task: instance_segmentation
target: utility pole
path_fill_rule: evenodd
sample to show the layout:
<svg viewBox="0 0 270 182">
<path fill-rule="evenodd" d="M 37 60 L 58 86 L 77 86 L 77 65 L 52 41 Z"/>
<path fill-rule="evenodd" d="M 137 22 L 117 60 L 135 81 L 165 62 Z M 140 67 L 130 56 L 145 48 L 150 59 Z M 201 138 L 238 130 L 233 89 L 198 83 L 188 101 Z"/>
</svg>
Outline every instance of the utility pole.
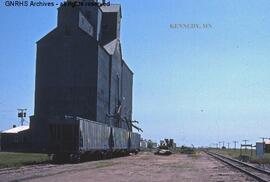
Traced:
<svg viewBox="0 0 270 182">
<path fill-rule="evenodd" d="M 233 141 L 234 145 L 234 150 L 236 150 L 236 144 L 239 142 L 237 141 Z"/>
<path fill-rule="evenodd" d="M 20 118 L 21 122 L 21 126 L 23 126 L 25 120 L 23 119 L 26 117 L 26 113 L 27 109 L 23 109 L 19 108 L 18 110 L 17 108 L 18 114 L 18 118 Z"/>
<path fill-rule="evenodd" d="M 230 143 L 228 141 L 227 146 L 228 144 L 228 149 L 230 149 Z"/>
<path fill-rule="evenodd" d="M 225 141 L 222 141 L 223 145 L 222 148 L 226 147 L 225 146 L 224 143 L 225 145 Z"/>
<path fill-rule="evenodd" d="M 246 140 L 241 140 L 245 142 L 245 153 L 247 148 L 246 146 L 247 144 L 246 145 L 247 141 L 250 141 L 248 140 L 244 139 Z"/>
<path fill-rule="evenodd" d="M 263 147 L 263 151 L 266 151 L 265 150 L 265 139 L 269 139 L 266 137 L 260 137 L 262 140 Z M 264 153 L 265 152 L 263 152 L 263 153 Z"/>
<path fill-rule="evenodd" d="M 218 142 L 219 146 L 219 148 L 222 146 L 220 144 L 223 142 Z"/>
<path fill-rule="evenodd" d="M 262 141 L 264 145 L 264 140 L 269 138 L 265 137 L 259 137 L 263 140 Z"/>
</svg>

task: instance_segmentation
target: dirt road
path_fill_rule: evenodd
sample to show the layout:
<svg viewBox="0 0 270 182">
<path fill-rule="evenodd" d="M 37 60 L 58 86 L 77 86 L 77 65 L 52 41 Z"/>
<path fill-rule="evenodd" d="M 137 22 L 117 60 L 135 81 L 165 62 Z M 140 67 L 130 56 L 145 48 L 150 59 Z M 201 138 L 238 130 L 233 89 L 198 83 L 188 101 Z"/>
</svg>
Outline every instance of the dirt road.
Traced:
<svg viewBox="0 0 270 182">
<path fill-rule="evenodd" d="M 43 182 L 121 182 L 129 181 L 134 182 L 161 182 L 165 181 L 172 182 L 219 182 L 224 181 L 233 182 L 256 181 L 251 178 L 241 173 L 210 157 L 204 153 L 200 153 L 193 155 L 174 154 L 170 156 L 157 156 L 150 153 L 141 153 L 137 155 L 107 160 L 88 162 L 77 164 L 53 165 L 48 164 L 44 165 L 40 165 L 28 166 L 16 169 L 8 170 L 0 170 L 0 181 L 20 181 Z"/>
</svg>

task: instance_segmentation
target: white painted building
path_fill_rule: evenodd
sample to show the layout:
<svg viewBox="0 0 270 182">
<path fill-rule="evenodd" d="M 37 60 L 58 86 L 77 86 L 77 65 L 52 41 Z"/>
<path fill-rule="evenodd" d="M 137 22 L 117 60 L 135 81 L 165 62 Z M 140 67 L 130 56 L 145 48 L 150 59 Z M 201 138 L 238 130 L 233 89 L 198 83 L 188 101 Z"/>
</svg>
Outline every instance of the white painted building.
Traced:
<svg viewBox="0 0 270 182">
<path fill-rule="evenodd" d="M 142 149 L 146 149 L 147 147 L 147 140 L 141 140 L 140 143 L 140 148 Z"/>
</svg>

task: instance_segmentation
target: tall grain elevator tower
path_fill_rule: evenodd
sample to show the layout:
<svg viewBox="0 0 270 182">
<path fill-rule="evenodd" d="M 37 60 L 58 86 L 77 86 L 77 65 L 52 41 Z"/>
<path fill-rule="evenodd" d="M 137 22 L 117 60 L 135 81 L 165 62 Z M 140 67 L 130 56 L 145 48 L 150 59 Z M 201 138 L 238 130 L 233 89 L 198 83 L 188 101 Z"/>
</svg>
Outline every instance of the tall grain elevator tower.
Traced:
<svg viewBox="0 0 270 182">
<path fill-rule="evenodd" d="M 55 28 L 37 42 L 36 65 L 35 98 L 35 107 L 34 114 L 31 118 L 30 126 L 32 138 L 33 149 L 45 151 L 48 144 L 48 130 L 50 119 L 62 118 L 68 116 L 80 117 L 118 127 L 127 129 L 127 124 L 116 119 L 108 116 L 113 115 L 121 109 L 121 117 L 132 120 L 132 96 L 133 74 L 123 59 L 120 40 L 121 6 L 116 4 L 97 6 L 98 2 L 89 0 L 81 1 L 79 6 L 74 6 L 62 5 L 58 8 L 57 27 Z M 91 2 L 96 2 L 90 6 Z M 75 2 L 69 0 L 66 2 Z"/>
</svg>

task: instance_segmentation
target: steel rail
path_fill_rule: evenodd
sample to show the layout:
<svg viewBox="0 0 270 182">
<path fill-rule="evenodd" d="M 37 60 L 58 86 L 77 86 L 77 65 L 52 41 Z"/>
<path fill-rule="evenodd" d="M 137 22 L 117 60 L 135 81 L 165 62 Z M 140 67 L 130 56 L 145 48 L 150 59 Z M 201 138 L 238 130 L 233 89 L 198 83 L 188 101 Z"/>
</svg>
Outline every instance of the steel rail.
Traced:
<svg viewBox="0 0 270 182">
<path fill-rule="evenodd" d="M 204 152 L 211 156 L 235 168 L 244 173 L 261 182 L 269 182 L 270 180 L 262 178 L 257 174 L 255 174 L 243 168 L 243 166 L 250 169 L 254 170 L 258 173 L 261 173 L 269 175 L 269 179 L 270 179 L 270 172 L 256 167 L 252 166 L 251 165 L 235 159 L 233 159 L 229 157 L 219 154 L 207 151 Z M 242 167 L 236 165 L 233 163 L 241 164 L 242 166 Z"/>
<path fill-rule="evenodd" d="M 270 171 L 264 170 L 260 168 L 256 167 L 245 162 L 240 161 L 236 159 L 231 158 L 221 154 L 215 153 L 214 154 L 227 159 L 232 161 L 243 165 L 247 167 L 249 167 L 253 169 L 268 175 L 270 175 Z"/>
</svg>

